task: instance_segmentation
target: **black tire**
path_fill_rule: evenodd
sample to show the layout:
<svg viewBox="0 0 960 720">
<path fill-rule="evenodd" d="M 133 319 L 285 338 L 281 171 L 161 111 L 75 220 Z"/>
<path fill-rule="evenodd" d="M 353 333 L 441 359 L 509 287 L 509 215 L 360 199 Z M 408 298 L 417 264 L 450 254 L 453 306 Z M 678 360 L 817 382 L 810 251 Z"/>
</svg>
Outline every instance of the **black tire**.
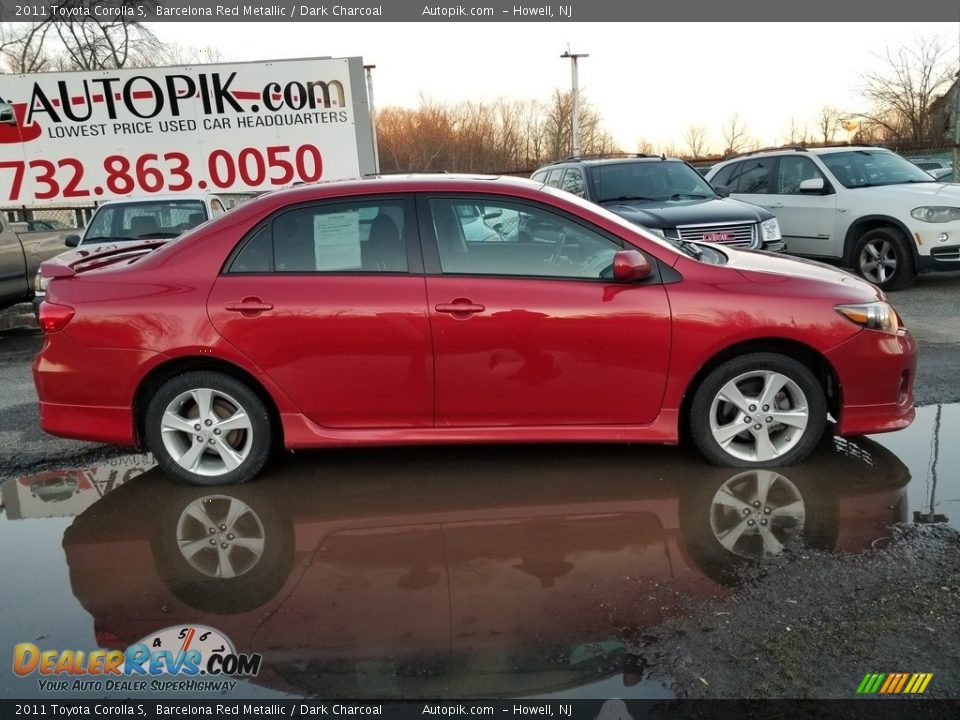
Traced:
<svg viewBox="0 0 960 720">
<path fill-rule="evenodd" d="M 221 486 L 237 484 L 251 480 L 262 470 L 272 451 L 272 425 L 268 411 L 259 397 L 244 383 L 230 376 L 215 371 L 195 371 L 174 377 L 163 384 L 150 400 L 145 415 L 145 435 L 147 445 L 164 471 L 176 479 L 187 484 L 206 486 Z M 229 396 L 249 418 L 250 430 L 241 433 L 249 432 L 252 438 L 242 435 L 245 451 L 244 458 L 237 467 L 214 474 L 192 471 L 181 466 L 165 444 L 161 427 L 161 421 L 168 405 L 182 394 L 196 389 L 209 389 Z M 185 441 L 192 442 L 192 437 L 184 435 Z"/>
<path fill-rule="evenodd" d="M 755 352 L 726 361 L 709 373 L 696 390 L 690 407 L 689 426 L 691 439 L 703 456 L 714 464 L 729 467 L 776 467 L 800 462 L 814 450 L 823 435 L 826 426 L 827 412 L 824 390 L 809 368 L 795 359 L 773 352 Z M 776 400 L 789 406 L 766 411 L 754 404 L 748 406 L 747 411 L 758 413 L 749 423 L 743 422 L 743 432 L 730 441 L 730 450 L 724 448 L 714 436 L 711 426 L 711 412 L 727 414 L 725 418 L 714 417 L 733 428 L 730 412 L 737 416 L 738 411 L 730 404 L 718 401 L 718 407 L 714 409 L 714 401 L 726 384 L 746 374 L 768 372 L 784 375 L 793 385 L 784 389 L 784 401 L 776 394 Z M 802 399 L 807 413 L 806 424 L 799 437 L 791 434 L 789 426 L 767 420 L 775 413 L 787 410 L 798 399 Z M 757 459 L 749 456 L 751 437 L 759 449 L 758 436 L 751 428 L 755 428 L 781 444 L 779 453 L 773 457 Z M 735 421 L 740 422 L 746 418 L 738 416 Z M 748 400 L 754 396 L 744 392 Z M 796 397 L 799 391 L 803 398 Z"/>
<path fill-rule="evenodd" d="M 275 597 L 289 579 L 294 557 L 293 527 L 289 517 L 284 517 L 276 508 L 265 486 L 252 485 L 218 492 L 210 489 L 169 488 L 160 508 L 150 542 L 159 577 L 175 597 L 194 609 L 219 615 L 247 612 L 265 604 Z M 196 553 L 188 560 L 182 549 L 192 540 L 214 535 L 186 510 L 192 506 L 203 507 L 213 520 L 222 519 L 227 503 L 238 502 L 245 508 L 237 517 L 234 530 L 245 539 L 259 539 L 263 543 L 256 554 L 241 547 L 228 549 L 233 577 L 217 576 L 220 568 L 216 546 Z"/>
<path fill-rule="evenodd" d="M 916 274 L 912 253 L 901 233 L 893 228 L 884 227 L 871 230 L 863 234 L 855 244 L 852 259 L 853 267 L 857 274 L 883 290 L 897 290 L 907 287 L 914 281 Z M 882 254 L 887 262 L 895 262 L 895 267 L 882 270 L 886 277 L 881 277 L 881 272 L 870 268 L 865 264 L 876 259 L 868 250 L 868 246 L 873 248 L 878 254 Z"/>
</svg>

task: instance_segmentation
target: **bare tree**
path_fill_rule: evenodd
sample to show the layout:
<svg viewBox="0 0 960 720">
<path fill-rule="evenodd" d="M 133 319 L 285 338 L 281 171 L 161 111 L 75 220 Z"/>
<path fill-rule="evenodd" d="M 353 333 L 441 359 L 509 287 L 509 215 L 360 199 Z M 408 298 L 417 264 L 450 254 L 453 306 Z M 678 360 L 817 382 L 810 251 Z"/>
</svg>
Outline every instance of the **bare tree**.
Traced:
<svg viewBox="0 0 960 720">
<path fill-rule="evenodd" d="M 892 49 L 888 47 L 883 58 L 884 67 L 880 70 L 863 74 L 863 96 L 872 106 L 871 111 L 862 114 L 873 123 L 881 127 L 890 140 L 919 143 L 935 138 L 936 124 L 930 111 L 932 103 L 950 86 L 956 70 L 952 57 L 952 49 L 940 36 L 929 37 L 917 37 L 911 44 Z"/>
<path fill-rule="evenodd" d="M 184 46 L 177 43 L 167 43 L 162 45 L 160 52 L 157 59 L 164 64 L 173 65 L 187 65 L 221 63 L 227 60 L 219 47 L 209 45 L 204 47 Z"/>
<path fill-rule="evenodd" d="M 9 71 L 17 74 L 24 73 L 41 72 L 49 69 L 52 59 L 45 45 L 46 36 L 52 29 L 52 25 L 48 23 L 4 23 L 0 28 L 0 54 Z"/>
<path fill-rule="evenodd" d="M 800 145 L 804 146 L 809 144 L 809 136 L 808 129 L 806 125 L 800 128 L 794 116 L 791 115 L 788 135 L 785 139 L 785 144 L 790 145 Z"/>
<path fill-rule="evenodd" d="M 838 130 L 845 115 L 835 108 L 828 106 L 822 106 L 819 112 L 817 129 L 822 139 L 823 144 L 828 144 L 834 142 Z"/>
<path fill-rule="evenodd" d="M 387 107 L 378 111 L 378 140 L 382 170 L 387 171 L 442 170 L 469 172 L 528 172 L 546 162 L 569 155 L 571 104 L 569 94 L 557 91 L 547 103 L 501 99 L 491 103 L 463 102 L 451 106 L 422 98 L 417 109 Z M 584 153 L 610 153 L 616 151 L 615 143 L 603 127 L 599 114 L 581 98 L 581 146 Z"/>
<path fill-rule="evenodd" d="M 660 147 L 660 152 L 663 156 L 668 157 L 682 157 L 684 153 L 677 145 L 673 144 L 665 145 Z"/>
<path fill-rule="evenodd" d="M 722 135 L 725 146 L 724 155 L 730 155 L 735 154 L 743 150 L 747 145 L 749 141 L 745 124 L 739 117 L 738 113 L 734 112 L 722 129 Z"/>
<path fill-rule="evenodd" d="M 636 150 L 637 153 L 643 155 L 653 155 L 655 150 L 653 143 L 643 137 L 637 139 Z"/>
<path fill-rule="evenodd" d="M 0 27 L 0 58 L 11 72 L 24 73 L 54 70 L 93 70 L 132 67 L 144 67 L 172 64 L 189 64 L 221 62 L 224 57 L 218 48 L 211 46 L 203 48 L 187 47 L 174 43 L 162 43 L 146 25 L 124 16 L 107 20 L 98 20 L 96 15 L 89 13 L 80 19 L 48 19 L 32 23 L 7 23 Z M 89 10 L 100 0 L 63 0 L 57 4 L 61 8 Z"/>
<path fill-rule="evenodd" d="M 707 137 L 707 129 L 703 126 L 697 126 L 691 125 L 684 131 L 684 141 L 690 154 L 693 159 L 700 159 L 704 154 L 706 149 Z"/>
</svg>

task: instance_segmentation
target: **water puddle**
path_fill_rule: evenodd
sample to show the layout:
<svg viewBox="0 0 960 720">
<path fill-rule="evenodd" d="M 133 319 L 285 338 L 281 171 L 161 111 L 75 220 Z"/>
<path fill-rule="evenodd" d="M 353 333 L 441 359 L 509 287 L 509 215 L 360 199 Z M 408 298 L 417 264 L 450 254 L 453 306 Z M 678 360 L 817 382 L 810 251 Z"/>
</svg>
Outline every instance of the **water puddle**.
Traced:
<svg viewBox="0 0 960 720">
<path fill-rule="evenodd" d="M 239 653 L 262 655 L 259 673 L 230 692 L 239 697 L 268 697 L 277 693 L 334 697 L 670 697 L 668 689 L 648 677 L 646 661 L 630 650 L 644 645 L 646 630 L 683 615 L 691 602 L 728 596 L 745 565 L 798 546 L 857 553 L 875 546 L 896 522 L 948 521 L 956 527 L 960 505 L 960 404 L 919 408 L 916 424 L 904 432 L 853 440 L 830 439 L 802 466 L 772 470 L 735 470 L 707 466 L 688 450 L 617 446 L 428 448 L 301 453 L 274 463 L 256 483 L 232 488 L 195 488 L 174 484 L 145 455 L 119 457 L 98 466 L 13 479 L 2 486 L 0 602 L 5 609 L 0 653 L 26 641 L 46 649 L 125 649 L 143 640 L 161 649 L 170 645 L 165 628 L 180 628 L 199 644 L 208 630 Z M 50 697 L 35 674 L 16 677 L 8 660 L 0 673 L 0 688 L 7 697 Z M 100 689 L 88 696 L 137 697 L 138 691 Z"/>
</svg>

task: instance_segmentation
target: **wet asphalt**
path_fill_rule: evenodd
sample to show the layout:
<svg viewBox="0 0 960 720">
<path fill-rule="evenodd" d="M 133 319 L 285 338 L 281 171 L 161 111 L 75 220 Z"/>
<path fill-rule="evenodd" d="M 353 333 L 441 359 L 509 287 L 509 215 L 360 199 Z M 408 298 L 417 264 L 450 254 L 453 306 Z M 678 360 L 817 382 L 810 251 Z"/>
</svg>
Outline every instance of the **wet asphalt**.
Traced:
<svg viewBox="0 0 960 720">
<path fill-rule="evenodd" d="M 745 472 L 706 466 L 688 450 L 634 446 L 435 448 L 299 453 L 279 459 L 255 484 L 207 492 L 174 484 L 145 456 L 44 436 L 38 429 L 29 365 L 43 340 L 13 310 L 0 318 L 0 432 L 0 608 L 0 653 L 23 641 L 52 648 L 126 647 L 171 626 L 214 628 L 242 651 L 263 654 L 261 673 L 227 692 L 232 697 L 327 697 L 852 698 L 866 673 L 933 673 L 924 697 L 960 697 L 960 443 L 960 318 L 953 308 L 959 274 L 928 276 L 891 298 L 921 344 L 917 420 L 907 431 L 853 440 L 828 439 L 808 462 L 794 468 Z M 53 697 L 34 677 L 19 678 L 0 663 L 0 694 L 5 697 Z M 730 534 L 743 501 L 758 497 L 766 492 L 754 526 L 736 538 Z M 60 693 L 58 697 L 131 697 L 158 692 L 117 689 Z M 215 528 L 228 513 L 237 518 L 232 539 Z"/>
</svg>

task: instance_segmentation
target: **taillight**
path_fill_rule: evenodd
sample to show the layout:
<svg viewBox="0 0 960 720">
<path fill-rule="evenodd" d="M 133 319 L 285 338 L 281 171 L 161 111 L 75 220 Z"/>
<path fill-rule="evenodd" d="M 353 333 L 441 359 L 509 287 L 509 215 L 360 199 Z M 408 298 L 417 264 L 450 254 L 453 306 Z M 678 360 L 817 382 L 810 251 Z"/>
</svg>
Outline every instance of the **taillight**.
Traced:
<svg viewBox="0 0 960 720">
<path fill-rule="evenodd" d="M 75 314 L 74 308 L 45 301 L 40 304 L 38 316 L 41 329 L 46 333 L 52 333 L 60 331 L 65 328 Z"/>
</svg>

